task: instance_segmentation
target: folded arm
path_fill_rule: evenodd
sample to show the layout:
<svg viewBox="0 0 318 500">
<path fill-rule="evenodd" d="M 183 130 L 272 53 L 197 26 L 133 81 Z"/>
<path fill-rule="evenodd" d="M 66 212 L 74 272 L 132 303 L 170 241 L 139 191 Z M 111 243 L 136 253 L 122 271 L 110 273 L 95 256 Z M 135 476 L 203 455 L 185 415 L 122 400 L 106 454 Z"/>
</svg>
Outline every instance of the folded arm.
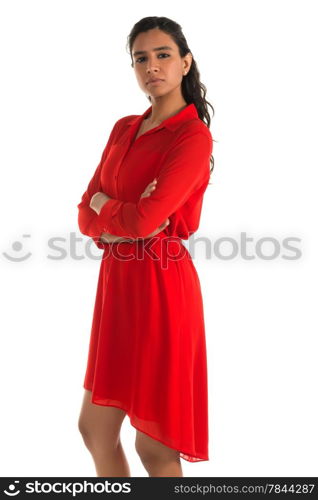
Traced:
<svg viewBox="0 0 318 500">
<path fill-rule="evenodd" d="M 99 213 L 94 216 L 92 226 L 96 234 L 104 231 L 119 236 L 130 238 L 144 237 L 152 231 L 187 201 L 191 194 L 208 182 L 210 174 L 210 157 L 212 150 L 212 138 L 210 133 L 201 130 L 194 133 L 186 129 L 167 153 L 164 159 L 162 168 L 157 177 L 157 186 L 155 192 L 149 197 L 141 198 L 137 203 L 120 201 L 116 199 L 111 199 L 105 202 Z"/>
<path fill-rule="evenodd" d="M 78 206 L 78 223 L 81 233 L 91 237 L 99 248 L 104 248 L 101 242 L 103 235 L 126 239 L 133 239 L 146 237 L 163 224 L 168 218 L 172 214 L 187 201 L 193 192 L 208 183 L 210 172 L 210 158 L 212 151 L 212 138 L 208 129 L 204 131 L 201 129 L 195 132 L 185 129 L 167 153 L 163 161 L 163 165 L 157 177 L 156 191 L 147 197 L 141 197 L 137 203 L 123 201 L 116 199 L 110 199 L 104 203 L 98 214 L 90 206 L 90 202 L 93 195 L 98 192 L 102 192 L 100 181 L 100 174 L 103 162 L 107 155 L 114 135 L 114 131 L 118 122 L 116 122 L 104 151 L 100 162 Z"/>
<path fill-rule="evenodd" d="M 104 241 L 110 242 L 125 239 L 110 234 L 105 231 L 100 231 L 99 225 L 96 224 L 96 218 L 97 214 L 90 206 L 90 202 L 92 197 L 96 192 L 101 191 L 100 174 L 103 163 L 109 152 L 110 148 L 115 136 L 119 121 L 119 119 L 113 127 L 106 145 L 104 149 L 99 163 L 91 180 L 90 181 L 86 190 L 82 196 L 81 201 L 77 206 L 78 210 L 78 225 L 81 233 L 91 237 L 99 248 L 103 249 L 104 247 L 102 242 Z"/>
</svg>

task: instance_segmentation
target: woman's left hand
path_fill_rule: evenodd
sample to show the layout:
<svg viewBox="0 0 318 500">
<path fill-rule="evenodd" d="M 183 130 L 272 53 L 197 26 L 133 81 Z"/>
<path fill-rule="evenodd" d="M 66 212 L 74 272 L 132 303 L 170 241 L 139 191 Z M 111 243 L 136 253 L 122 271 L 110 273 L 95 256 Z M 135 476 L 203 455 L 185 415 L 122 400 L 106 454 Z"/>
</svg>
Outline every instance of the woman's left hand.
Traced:
<svg viewBox="0 0 318 500">
<path fill-rule="evenodd" d="M 102 192 L 96 192 L 91 198 L 89 206 L 99 215 L 101 209 L 105 202 L 111 199 L 109 196 Z"/>
</svg>

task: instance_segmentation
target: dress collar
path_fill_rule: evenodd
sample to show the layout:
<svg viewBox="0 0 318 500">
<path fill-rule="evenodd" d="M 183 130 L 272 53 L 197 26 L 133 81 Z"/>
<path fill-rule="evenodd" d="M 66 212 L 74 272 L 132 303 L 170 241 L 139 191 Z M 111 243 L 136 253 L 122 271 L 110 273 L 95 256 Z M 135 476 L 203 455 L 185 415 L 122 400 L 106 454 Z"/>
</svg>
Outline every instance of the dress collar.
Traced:
<svg viewBox="0 0 318 500">
<path fill-rule="evenodd" d="M 166 119 L 162 121 L 158 127 L 165 127 L 173 131 L 177 129 L 182 122 L 187 121 L 194 118 L 198 118 L 198 113 L 194 103 L 190 103 L 183 109 L 173 116 Z M 153 106 L 151 106 L 141 115 L 134 116 L 129 120 L 125 123 L 128 125 L 140 124 L 146 116 L 150 114 Z"/>
</svg>

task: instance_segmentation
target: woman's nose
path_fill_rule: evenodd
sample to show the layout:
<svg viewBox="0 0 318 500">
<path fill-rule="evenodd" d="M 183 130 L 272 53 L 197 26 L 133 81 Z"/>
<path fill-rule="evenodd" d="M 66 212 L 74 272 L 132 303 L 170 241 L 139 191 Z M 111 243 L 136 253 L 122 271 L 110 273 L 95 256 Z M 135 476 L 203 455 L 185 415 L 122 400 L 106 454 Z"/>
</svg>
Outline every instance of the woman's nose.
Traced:
<svg viewBox="0 0 318 500">
<path fill-rule="evenodd" d="M 147 62 L 146 65 L 146 69 L 147 71 L 157 69 L 157 70 L 159 69 L 158 65 L 158 61 L 153 57 L 154 58 L 149 57 Z"/>
</svg>

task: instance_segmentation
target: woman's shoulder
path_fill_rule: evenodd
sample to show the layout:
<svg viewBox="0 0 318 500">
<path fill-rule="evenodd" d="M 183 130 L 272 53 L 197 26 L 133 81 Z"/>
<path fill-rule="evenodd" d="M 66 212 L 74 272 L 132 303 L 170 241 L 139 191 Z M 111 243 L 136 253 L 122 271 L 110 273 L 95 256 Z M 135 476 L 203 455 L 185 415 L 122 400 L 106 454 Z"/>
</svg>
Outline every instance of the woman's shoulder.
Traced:
<svg viewBox="0 0 318 500">
<path fill-rule="evenodd" d="M 124 129 L 130 124 L 132 120 L 139 116 L 137 115 L 127 115 L 116 120 L 112 127 L 109 139 L 112 142 L 116 141 L 118 137 L 122 135 Z"/>
<path fill-rule="evenodd" d="M 191 120 L 189 124 L 194 132 L 199 132 L 206 133 L 210 134 L 211 133 L 209 128 L 205 122 L 198 117 Z"/>
<path fill-rule="evenodd" d="M 120 118 L 115 122 L 114 127 L 119 128 L 120 128 L 129 124 L 134 120 L 140 116 L 141 115 L 128 115 Z"/>
<path fill-rule="evenodd" d="M 182 123 L 179 127 L 176 134 L 175 138 L 182 138 L 200 135 L 204 135 L 212 142 L 213 140 L 211 132 L 209 128 L 206 123 L 199 118 L 193 118 Z"/>
</svg>

